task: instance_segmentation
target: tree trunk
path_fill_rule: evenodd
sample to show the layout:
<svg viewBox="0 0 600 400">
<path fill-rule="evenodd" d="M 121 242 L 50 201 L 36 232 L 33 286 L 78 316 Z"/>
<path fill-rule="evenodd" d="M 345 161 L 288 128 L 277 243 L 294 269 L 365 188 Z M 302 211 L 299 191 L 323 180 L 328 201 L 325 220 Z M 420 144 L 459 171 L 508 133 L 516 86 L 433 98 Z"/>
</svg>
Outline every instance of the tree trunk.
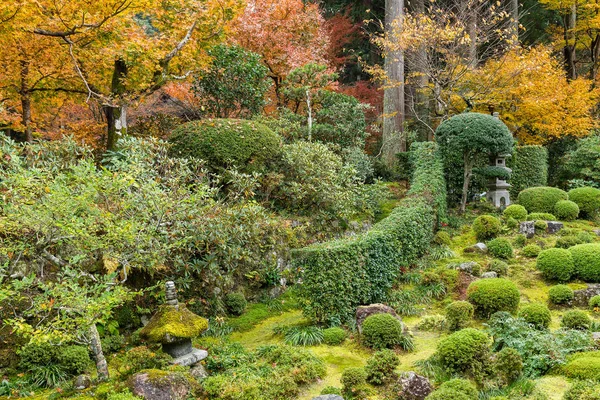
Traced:
<svg viewBox="0 0 600 400">
<path fill-rule="evenodd" d="M 25 129 L 25 140 L 30 143 L 33 141 L 31 122 L 31 92 L 29 86 L 29 68 L 30 64 L 29 61 L 23 60 L 21 62 L 21 69 L 20 73 L 21 77 L 21 85 L 19 93 L 21 98 L 22 116 L 22 123 Z"/>
<path fill-rule="evenodd" d="M 575 28 L 576 24 L 577 8 L 575 3 L 571 9 L 570 13 L 564 17 L 564 34 L 565 46 L 563 50 L 565 62 L 565 66 L 567 77 L 567 79 L 572 80 L 576 79 L 577 75 L 575 64 L 576 57 L 575 40 L 573 32 Z"/>
<path fill-rule="evenodd" d="M 510 6 L 511 22 L 510 26 L 511 34 L 511 42 L 513 46 L 517 46 L 519 43 L 519 0 L 510 0 Z"/>
<path fill-rule="evenodd" d="M 429 114 L 429 104 L 428 97 L 425 91 L 429 83 L 429 79 L 427 73 L 428 57 L 426 48 L 424 46 L 420 46 L 417 50 L 415 57 L 416 59 L 414 72 L 417 74 L 414 98 L 414 111 L 418 120 L 422 124 L 427 126 L 424 127 L 426 140 L 430 141 L 433 140 L 433 133 L 429 127 L 430 123 Z M 425 14 L 425 4 L 424 0 L 416 0 L 413 2 L 414 6 L 414 10 L 416 14 Z"/>
<path fill-rule="evenodd" d="M 600 59 L 600 36 L 598 33 L 592 41 L 590 50 L 592 66 L 590 70 L 590 80 L 592 81 L 592 85 L 595 87 L 595 82 L 598 75 L 599 67 L 600 67 L 599 63 Z"/>
<path fill-rule="evenodd" d="M 476 68 L 478 63 L 477 54 L 477 20 L 478 16 L 475 7 L 469 13 L 467 30 L 468 28 L 468 34 L 470 39 L 469 44 L 468 62 L 471 67 Z"/>
<path fill-rule="evenodd" d="M 406 151 L 406 142 L 403 136 L 404 112 L 404 55 L 402 51 L 391 51 L 386 55 L 385 62 L 385 69 L 389 87 L 384 92 L 383 138 L 382 149 L 382 157 L 384 162 L 388 167 L 392 167 L 395 163 L 397 153 Z M 391 33 L 395 22 L 402 23 L 404 0 L 386 0 L 385 5 L 385 28 L 387 33 Z"/>
<path fill-rule="evenodd" d="M 92 324 L 89 329 L 90 341 L 90 348 L 92 352 L 96 365 L 99 380 L 104 381 L 109 379 L 109 373 L 106 360 L 104 356 L 99 334 L 96 325 Z"/>
<path fill-rule="evenodd" d="M 119 105 L 109 105 L 103 106 L 107 124 L 107 135 L 106 150 L 114 150 L 119 136 L 125 134 L 127 129 L 127 121 L 126 104 Z M 113 75 L 111 83 L 111 95 L 115 103 L 124 103 L 123 94 L 127 91 L 123 82 L 128 73 L 128 68 L 124 60 L 120 59 L 116 59 L 114 63 Z"/>
<path fill-rule="evenodd" d="M 313 122 L 312 115 L 311 101 L 310 90 L 307 89 L 306 92 L 307 111 L 308 117 L 307 116 L 308 135 L 308 142 L 312 141 L 312 126 Z"/>
<path fill-rule="evenodd" d="M 472 173 L 472 168 L 473 166 L 469 156 L 466 152 L 463 156 L 464 160 L 464 177 L 462 195 L 460 209 L 461 213 L 465 213 L 468 196 L 468 192 L 470 184 Z"/>
</svg>

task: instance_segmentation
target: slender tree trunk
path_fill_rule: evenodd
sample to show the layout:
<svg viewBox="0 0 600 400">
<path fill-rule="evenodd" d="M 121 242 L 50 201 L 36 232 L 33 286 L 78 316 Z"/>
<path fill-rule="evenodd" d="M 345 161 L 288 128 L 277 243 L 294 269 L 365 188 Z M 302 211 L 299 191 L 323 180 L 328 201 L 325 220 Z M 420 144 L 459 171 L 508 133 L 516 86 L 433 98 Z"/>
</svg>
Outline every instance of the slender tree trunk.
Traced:
<svg viewBox="0 0 600 400">
<path fill-rule="evenodd" d="M 391 51 L 386 55 L 385 62 L 385 69 L 389 87 L 384 92 L 383 138 L 382 151 L 382 157 L 385 164 L 390 167 L 395 164 L 397 153 L 406 151 L 406 142 L 403 136 L 404 112 L 404 56 L 403 51 Z M 404 0 L 385 0 L 385 28 L 388 33 L 392 33 L 392 27 L 397 23 L 402 23 Z"/>
<path fill-rule="evenodd" d="M 477 67 L 478 62 L 477 55 L 477 23 L 478 17 L 477 12 L 474 7 L 469 13 L 467 24 L 468 34 L 470 39 L 469 43 L 468 54 L 468 62 L 473 68 Z"/>
<path fill-rule="evenodd" d="M 119 105 L 108 105 L 104 106 L 104 111 L 107 123 L 107 135 L 106 150 L 114 150 L 119 136 L 125 134 L 127 129 L 127 109 L 125 104 Z M 122 95 L 127 91 L 123 82 L 128 73 L 128 69 L 124 60 L 120 59 L 116 59 L 114 63 L 114 67 L 111 85 L 111 94 L 115 102 L 123 102 Z"/>
<path fill-rule="evenodd" d="M 30 143 L 33 141 L 32 129 L 31 124 L 31 92 L 29 86 L 30 61 L 23 60 L 21 63 L 21 69 L 20 74 L 21 80 L 20 95 L 21 99 L 22 115 L 22 123 L 25 129 L 25 140 Z"/>
<path fill-rule="evenodd" d="M 99 380 L 104 381 L 109 379 L 109 373 L 106 360 L 103 351 L 100 339 L 99 333 L 95 324 L 92 324 L 89 329 L 90 341 L 90 348 L 92 352 L 96 365 Z"/>
<path fill-rule="evenodd" d="M 510 0 L 510 6 L 511 22 L 510 26 L 511 36 L 511 42 L 513 46 L 517 46 L 519 43 L 519 0 Z"/>
<path fill-rule="evenodd" d="M 415 55 L 415 65 L 416 81 L 414 97 L 414 107 L 415 113 L 419 121 L 423 124 L 430 125 L 429 114 L 429 104 L 428 97 L 425 91 L 429 83 L 429 79 L 427 73 L 428 57 L 426 48 L 423 46 L 419 46 Z M 417 14 L 425 14 L 425 0 L 416 0 L 412 3 L 414 6 L 414 12 Z M 427 125 L 424 129 L 425 131 L 426 139 L 429 141 L 433 140 L 433 134 L 431 130 Z"/>
<path fill-rule="evenodd" d="M 596 86 L 595 82 L 598 75 L 600 58 L 600 34 L 596 34 L 593 39 L 591 45 L 591 50 L 590 48 L 592 66 L 590 70 L 590 80 L 592 81 L 592 85 Z"/>
<path fill-rule="evenodd" d="M 465 211 L 468 198 L 468 192 L 472 175 L 472 168 L 473 166 L 471 161 L 469 155 L 465 153 L 463 157 L 464 159 L 464 177 L 462 194 L 460 210 L 463 214 Z"/>
<path fill-rule="evenodd" d="M 576 25 L 577 9 L 576 5 L 573 4 L 570 13 L 564 17 L 564 34 L 565 46 L 563 50 L 565 62 L 565 66 L 567 77 L 567 79 L 572 80 L 576 79 L 577 75 L 575 64 L 576 56 L 576 47 L 575 38 L 573 31 Z"/>
</svg>

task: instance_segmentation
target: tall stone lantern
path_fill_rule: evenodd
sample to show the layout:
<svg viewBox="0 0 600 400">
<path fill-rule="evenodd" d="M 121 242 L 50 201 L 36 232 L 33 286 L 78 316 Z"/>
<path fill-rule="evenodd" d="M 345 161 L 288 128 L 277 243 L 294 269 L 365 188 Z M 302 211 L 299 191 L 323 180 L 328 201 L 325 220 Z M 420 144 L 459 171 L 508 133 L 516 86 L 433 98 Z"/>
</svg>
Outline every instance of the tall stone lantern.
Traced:
<svg viewBox="0 0 600 400">
<path fill-rule="evenodd" d="M 495 177 L 488 180 L 488 185 L 487 200 L 499 208 L 504 208 L 511 204 L 509 191 L 507 190 L 512 186 L 504 179 Z M 506 158 L 511 157 L 511 154 L 502 154 L 492 158 L 491 167 L 495 167 L 504 169 L 509 173 L 513 171 L 510 168 L 506 167 Z"/>
</svg>

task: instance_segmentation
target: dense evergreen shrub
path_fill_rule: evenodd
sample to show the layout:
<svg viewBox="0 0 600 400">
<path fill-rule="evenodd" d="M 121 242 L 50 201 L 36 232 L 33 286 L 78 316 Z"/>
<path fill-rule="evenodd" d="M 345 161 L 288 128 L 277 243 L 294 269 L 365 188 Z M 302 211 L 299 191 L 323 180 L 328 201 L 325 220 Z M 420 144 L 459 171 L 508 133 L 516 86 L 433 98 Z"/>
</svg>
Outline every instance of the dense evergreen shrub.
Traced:
<svg viewBox="0 0 600 400">
<path fill-rule="evenodd" d="M 568 304 L 574 297 L 574 291 L 569 286 L 565 285 L 555 285 L 550 288 L 548 293 L 550 302 L 557 305 Z"/>
<path fill-rule="evenodd" d="M 341 389 L 333 386 L 328 386 L 321 390 L 320 395 L 334 394 L 337 395 L 341 396 L 343 394 Z"/>
<path fill-rule="evenodd" d="M 224 301 L 227 308 L 231 314 L 236 315 L 241 315 L 245 311 L 247 304 L 246 298 L 243 293 L 230 293 L 226 295 Z"/>
<path fill-rule="evenodd" d="M 281 138 L 267 127 L 255 121 L 228 119 L 208 119 L 186 123 L 175 129 L 169 139 L 171 145 L 170 154 L 177 157 L 203 159 L 209 168 L 218 170 L 234 166 L 244 171 L 260 171 L 270 162 L 274 161 L 281 152 Z"/>
<path fill-rule="evenodd" d="M 466 395 L 470 399 L 478 399 L 478 392 L 475 386 L 468 380 L 455 378 L 442 383 L 438 390 L 445 391 L 451 391 L 460 393 Z"/>
<path fill-rule="evenodd" d="M 487 270 L 491 272 L 495 272 L 500 276 L 505 276 L 508 272 L 508 265 L 505 261 L 494 259 L 493 258 L 488 265 Z"/>
<path fill-rule="evenodd" d="M 523 359 L 517 350 L 509 347 L 505 347 L 495 355 L 494 368 L 495 372 L 499 375 L 504 384 L 509 384 L 515 381 L 523 372 Z"/>
<path fill-rule="evenodd" d="M 543 329 L 548 328 L 552 318 L 550 311 L 546 305 L 538 303 L 534 303 L 523 306 L 519 312 L 518 316 L 534 326 L 538 329 Z"/>
<path fill-rule="evenodd" d="M 521 250 L 521 254 L 526 257 L 534 258 L 538 256 L 541 251 L 541 249 L 539 245 L 535 244 L 531 244 L 526 246 Z"/>
<path fill-rule="evenodd" d="M 563 236 L 558 238 L 555 244 L 555 247 L 564 249 L 568 249 L 579 244 L 587 243 L 583 241 L 582 242 L 581 238 L 576 235 L 566 235 L 568 236 Z"/>
<path fill-rule="evenodd" d="M 521 191 L 518 196 L 518 203 L 524 206 L 530 214 L 536 212 L 545 213 L 549 213 L 553 212 L 555 204 L 561 200 L 568 200 L 568 194 L 564 191 L 560 189 L 551 187 L 533 187 Z"/>
<path fill-rule="evenodd" d="M 367 374 L 364 368 L 354 367 L 346 368 L 342 373 L 341 380 L 340 380 L 343 387 L 342 392 L 346 395 L 351 395 L 355 393 L 356 389 L 360 389 L 360 387 L 366 384 Z"/>
<path fill-rule="evenodd" d="M 22 347 L 18 352 L 20 359 L 19 366 L 21 370 L 31 374 L 31 381 L 38 386 L 49 387 L 54 387 L 70 377 L 83 373 L 90 364 L 90 359 L 88 350 L 86 347 L 74 345 L 59 346 L 46 343 L 39 344 L 28 344 Z"/>
<path fill-rule="evenodd" d="M 576 354 L 570 357 L 566 365 L 562 366 L 562 371 L 567 377 L 575 379 L 586 380 L 600 381 L 600 351 L 596 351 L 592 352 L 587 352 Z"/>
<path fill-rule="evenodd" d="M 395 369 L 400 363 L 398 356 L 390 349 L 375 352 L 367 361 L 365 367 L 365 371 L 367 374 L 367 382 L 378 385 L 383 384 L 386 379 L 392 377 Z"/>
<path fill-rule="evenodd" d="M 595 188 L 591 187 L 582 187 L 580 188 L 573 189 L 568 192 L 569 199 L 577 204 L 582 215 L 587 218 L 593 218 L 597 215 L 600 210 L 600 189 Z"/>
<path fill-rule="evenodd" d="M 436 353 L 439 360 L 444 367 L 450 371 L 459 372 L 464 372 L 485 365 L 489 360 L 489 338 L 485 333 L 479 330 L 470 328 L 468 328 L 455 332 L 440 341 L 437 347 Z"/>
<path fill-rule="evenodd" d="M 569 250 L 573 259 L 575 274 L 581 279 L 587 282 L 600 282 L 600 243 L 591 243 L 587 244 L 580 244 L 570 248 Z"/>
<path fill-rule="evenodd" d="M 448 327 L 451 331 L 459 330 L 465 328 L 470 322 L 474 315 L 474 308 L 469 302 L 465 301 L 456 301 L 449 304 L 446 308 L 446 319 Z"/>
<path fill-rule="evenodd" d="M 441 220 L 445 218 L 445 185 L 435 143 L 427 142 L 411 146 L 415 166 L 411 187 L 407 198 L 400 203 L 387 218 L 374 225 L 370 231 L 356 237 L 318 244 L 293 252 L 293 264 L 304 271 L 301 295 L 305 300 L 302 304 L 304 314 L 314 321 L 338 324 L 352 319 L 358 305 L 385 301 L 401 267 L 411 265 L 429 248 L 436 219 Z"/>
<path fill-rule="evenodd" d="M 523 221 L 526 219 L 527 215 L 528 214 L 526 209 L 522 205 L 516 204 L 510 204 L 503 212 L 503 216 L 507 218 L 513 218 L 518 221 Z"/>
<path fill-rule="evenodd" d="M 561 322 L 561 326 L 570 329 L 586 330 L 590 328 L 591 321 L 590 317 L 584 311 L 578 310 L 568 310 L 563 316 Z"/>
<path fill-rule="evenodd" d="M 570 200 L 561 200 L 556 203 L 554 209 L 554 215 L 560 220 L 569 221 L 577 219 L 580 210 L 578 204 Z"/>
<path fill-rule="evenodd" d="M 525 189 L 532 187 L 546 186 L 548 178 L 548 152 L 546 148 L 542 146 L 516 146 L 513 151 L 512 157 L 507 160 L 507 164 L 512 170 L 510 182 L 511 186 L 510 191 L 511 197 L 516 198 L 519 192 Z"/>
<path fill-rule="evenodd" d="M 497 258 L 508 259 L 512 258 L 513 254 L 513 249 L 511 244 L 509 240 L 505 238 L 496 238 L 487 243 L 488 249 L 490 255 Z"/>
<path fill-rule="evenodd" d="M 110 360 L 110 366 L 119 372 L 122 377 L 126 377 L 147 369 L 162 369 L 167 367 L 172 359 L 169 355 L 161 351 L 157 352 L 152 350 L 145 346 L 138 346 L 128 350 L 128 351 L 115 357 Z"/>
<path fill-rule="evenodd" d="M 344 329 L 339 327 L 331 327 L 323 330 L 323 342 L 328 345 L 334 346 L 339 345 L 345 341 L 346 337 L 346 333 Z"/>
<path fill-rule="evenodd" d="M 375 314 L 366 318 L 362 326 L 362 341 L 364 345 L 376 349 L 392 348 L 401 345 L 404 339 L 402 322 L 390 314 L 384 313 L 380 314 Z"/>
<path fill-rule="evenodd" d="M 551 248 L 540 252 L 537 258 L 536 265 L 537 269 L 541 271 L 542 275 L 547 279 L 553 281 L 565 282 L 570 280 L 574 272 L 574 267 L 573 258 L 570 251 L 568 250 L 556 248 Z"/>
<path fill-rule="evenodd" d="M 557 219 L 553 214 L 548 213 L 536 212 L 537 213 L 532 213 L 527 215 L 527 221 L 553 221 Z"/>
<path fill-rule="evenodd" d="M 427 400 L 477 400 L 479 397 L 470 397 L 465 393 L 446 388 L 439 388 L 430 394 L 427 398 Z"/>
<path fill-rule="evenodd" d="M 502 311 L 514 312 L 518 307 L 520 299 L 520 294 L 515 284 L 509 280 L 502 278 L 488 278 L 475 281 L 470 284 L 467 290 L 467 296 L 469 301 L 474 304 L 475 312 L 482 317 L 488 317 L 495 312 Z"/>
<path fill-rule="evenodd" d="M 493 216 L 489 215 L 483 215 L 476 218 L 472 224 L 472 228 L 478 240 L 486 240 L 492 238 L 496 236 L 500 233 L 501 229 L 501 223 L 499 219 Z"/>
<path fill-rule="evenodd" d="M 585 381 L 576 381 L 568 388 L 563 397 L 562 400 L 600 400 L 600 387 L 596 381 L 590 380 Z"/>
</svg>

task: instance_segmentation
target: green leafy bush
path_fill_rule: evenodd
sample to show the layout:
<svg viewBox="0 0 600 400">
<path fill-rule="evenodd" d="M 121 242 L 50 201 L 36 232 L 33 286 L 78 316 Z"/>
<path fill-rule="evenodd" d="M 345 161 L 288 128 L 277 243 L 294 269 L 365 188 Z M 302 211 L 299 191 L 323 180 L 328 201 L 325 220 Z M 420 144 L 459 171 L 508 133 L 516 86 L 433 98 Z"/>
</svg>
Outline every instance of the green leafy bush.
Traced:
<svg viewBox="0 0 600 400">
<path fill-rule="evenodd" d="M 492 238 L 496 236 L 500 233 L 501 229 L 501 223 L 499 219 L 493 216 L 489 215 L 483 215 L 476 218 L 473 223 L 472 228 L 478 240 L 486 240 Z"/>
<path fill-rule="evenodd" d="M 518 203 L 526 208 L 529 213 L 549 213 L 553 212 L 556 203 L 561 200 L 568 200 L 568 194 L 564 191 L 560 189 L 551 187 L 532 187 L 521 191 L 518 195 Z"/>
<path fill-rule="evenodd" d="M 244 171 L 261 171 L 269 162 L 274 162 L 281 151 L 281 138 L 267 127 L 257 122 L 245 120 L 225 119 L 208 119 L 186 123 L 175 129 L 169 139 L 171 145 L 170 154 L 177 157 L 202 159 L 206 161 L 209 167 L 217 170 L 232 167 L 236 167 Z"/>
<path fill-rule="evenodd" d="M 523 359 L 517 350 L 509 347 L 506 347 L 496 354 L 494 365 L 494 370 L 505 384 L 509 384 L 515 381 L 523 372 Z"/>
<path fill-rule="evenodd" d="M 448 390 L 457 392 L 461 393 L 465 395 L 471 399 L 478 399 L 478 392 L 476 388 L 469 380 L 463 379 L 459 379 L 455 378 L 445 382 L 440 385 L 439 390 Z"/>
<path fill-rule="evenodd" d="M 364 368 L 353 367 L 351 368 L 347 368 L 342 372 L 341 381 L 343 387 L 342 392 L 347 395 L 352 395 L 356 389 L 366 384 L 367 374 Z"/>
<path fill-rule="evenodd" d="M 122 355 L 120 355 L 110 360 L 110 366 L 116 370 L 122 377 L 126 377 L 146 369 L 162 369 L 167 367 L 172 359 L 168 354 L 159 351 L 157 352 L 152 350 L 145 346 L 139 346 L 131 349 Z"/>
<path fill-rule="evenodd" d="M 596 295 L 596 296 L 591 297 L 588 303 L 588 305 L 591 311 L 597 312 L 600 311 L 600 295 Z"/>
<path fill-rule="evenodd" d="M 390 349 L 375 352 L 367 361 L 365 368 L 367 375 L 367 382 L 378 385 L 383 384 L 385 380 L 392 377 L 395 369 L 400 363 L 398 356 Z"/>
<path fill-rule="evenodd" d="M 511 244 L 509 240 L 505 238 L 496 238 L 487 243 L 488 249 L 490 255 L 497 258 L 508 259 L 512 258 L 513 254 L 513 249 Z"/>
<path fill-rule="evenodd" d="M 580 212 L 584 217 L 589 218 L 593 218 L 597 215 L 600 210 L 600 189 L 589 187 L 583 187 L 570 190 L 568 194 L 570 200 L 576 203 L 579 207 Z"/>
<path fill-rule="evenodd" d="M 554 285 L 549 290 L 549 299 L 551 303 L 558 305 L 566 304 L 573 300 L 574 296 L 574 291 L 569 286 L 565 285 Z"/>
<path fill-rule="evenodd" d="M 477 400 L 477 397 L 470 397 L 464 393 L 460 392 L 450 389 L 445 388 L 445 389 L 440 388 L 431 393 L 427 398 L 427 400 Z"/>
<path fill-rule="evenodd" d="M 494 259 L 493 258 L 488 265 L 487 270 L 491 272 L 495 272 L 500 276 L 504 276 L 508 273 L 508 269 L 509 269 L 508 265 L 505 261 Z"/>
<path fill-rule="evenodd" d="M 544 329 L 548 328 L 552 318 L 550 311 L 546 305 L 539 303 L 534 303 L 523 306 L 519 312 L 519 317 L 524 319 L 528 323 L 532 324 L 534 326 L 538 329 Z"/>
<path fill-rule="evenodd" d="M 519 235 L 516 235 L 513 241 L 513 243 L 514 247 L 519 248 L 523 248 L 521 247 L 525 246 L 527 240 L 526 236 L 522 234 L 517 234 Z"/>
<path fill-rule="evenodd" d="M 396 346 L 402 346 L 407 338 L 404 337 L 402 324 L 398 319 L 387 313 L 380 314 L 375 314 L 368 317 L 364 320 L 362 327 L 362 340 L 365 346 L 377 349 L 392 348 Z"/>
<path fill-rule="evenodd" d="M 320 395 L 334 394 L 340 396 L 343 394 L 341 389 L 333 386 L 326 386 L 320 393 Z"/>
<path fill-rule="evenodd" d="M 573 259 L 575 274 L 581 279 L 587 282 L 600 282 L 600 244 L 596 243 L 590 243 L 588 244 L 580 244 L 570 248 L 569 250 Z"/>
<path fill-rule="evenodd" d="M 474 308 L 469 302 L 465 301 L 456 301 L 449 304 L 446 308 L 446 319 L 448 327 L 451 331 L 454 331 L 462 329 L 468 326 L 474 315 Z"/>
<path fill-rule="evenodd" d="M 69 378 L 84 372 L 90 363 L 89 353 L 86 347 L 76 345 L 58 346 L 47 343 L 39 344 L 28 344 L 22 347 L 18 352 L 20 359 L 19 365 L 20 369 L 29 373 L 31 380 L 35 385 L 43 387 L 55 387 Z"/>
<path fill-rule="evenodd" d="M 484 317 L 488 317 L 495 312 L 502 311 L 514 312 L 518 307 L 520 299 L 520 294 L 515 284 L 509 280 L 502 278 L 488 278 L 475 281 L 470 284 L 467 290 L 467 294 L 468 300 L 474 305 L 476 314 Z"/>
<path fill-rule="evenodd" d="M 347 336 L 345 330 L 339 327 L 331 327 L 323 330 L 323 342 L 328 345 L 334 346 L 339 345 L 344 342 Z"/>
<path fill-rule="evenodd" d="M 581 244 L 586 243 L 580 239 L 583 239 L 581 238 L 576 235 L 568 235 L 566 236 L 562 236 L 558 238 L 555 244 L 555 247 L 564 249 L 568 249 L 579 244 Z"/>
<path fill-rule="evenodd" d="M 476 329 L 468 328 L 453 333 L 439 342 L 436 352 L 440 362 L 446 369 L 456 372 L 464 372 L 485 365 L 489 360 L 489 338 L 485 333 Z"/>
<path fill-rule="evenodd" d="M 556 218 L 553 214 L 540 212 L 536 212 L 534 213 L 528 214 L 527 219 L 527 221 L 552 221 L 556 220 Z"/>
<path fill-rule="evenodd" d="M 245 310 L 247 306 L 247 302 L 245 297 L 243 293 L 230 293 L 225 296 L 224 302 L 227 308 L 231 314 L 240 316 Z"/>
<path fill-rule="evenodd" d="M 554 209 L 554 213 L 558 218 L 560 220 L 569 221 L 577 219 L 579 212 L 579 206 L 575 202 L 568 200 L 561 200 L 556 203 Z"/>
<path fill-rule="evenodd" d="M 568 329 L 572 329 L 585 330 L 589 329 L 591 323 L 591 319 L 584 311 L 578 310 L 568 310 L 563 316 L 561 322 L 561 326 Z"/>
<path fill-rule="evenodd" d="M 541 251 L 541 249 L 539 245 L 533 244 L 529 244 L 531 245 L 527 245 L 521 250 L 521 254 L 526 257 L 533 258 L 537 257 Z"/>
<path fill-rule="evenodd" d="M 536 265 L 537 269 L 541 271 L 544 277 L 549 280 L 563 282 L 570 280 L 574 272 L 574 267 L 573 258 L 570 251 L 568 250 L 556 248 L 551 248 L 540 252 L 537 258 Z"/>
<path fill-rule="evenodd" d="M 566 365 L 562 366 L 562 371 L 567 377 L 575 379 L 586 380 L 600 381 L 600 351 L 596 351 L 592 352 L 587 352 L 576 354 L 570 357 Z"/>
<path fill-rule="evenodd" d="M 600 388 L 596 381 L 576 381 L 568 388 L 563 397 L 562 400 L 600 400 Z"/>
<path fill-rule="evenodd" d="M 89 351 L 85 346 L 73 345 L 71 346 L 65 346 L 59 350 L 57 359 L 60 365 L 65 368 L 66 372 L 71 375 L 76 375 L 80 374 L 86 370 L 90 363 Z"/>
<path fill-rule="evenodd" d="M 526 218 L 528 213 L 526 209 L 522 205 L 514 204 L 510 204 L 503 212 L 503 216 L 507 218 L 513 218 L 518 221 L 525 221 Z"/>
<path fill-rule="evenodd" d="M 548 177 L 548 152 L 546 148 L 542 146 L 532 145 L 527 146 L 516 146 L 513 150 L 513 156 L 507 160 L 507 165 L 512 169 L 510 194 L 512 198 L 517 198 L 518 193 L 527 188 L 543 186 L 547 185 Z"/>
</svg>

